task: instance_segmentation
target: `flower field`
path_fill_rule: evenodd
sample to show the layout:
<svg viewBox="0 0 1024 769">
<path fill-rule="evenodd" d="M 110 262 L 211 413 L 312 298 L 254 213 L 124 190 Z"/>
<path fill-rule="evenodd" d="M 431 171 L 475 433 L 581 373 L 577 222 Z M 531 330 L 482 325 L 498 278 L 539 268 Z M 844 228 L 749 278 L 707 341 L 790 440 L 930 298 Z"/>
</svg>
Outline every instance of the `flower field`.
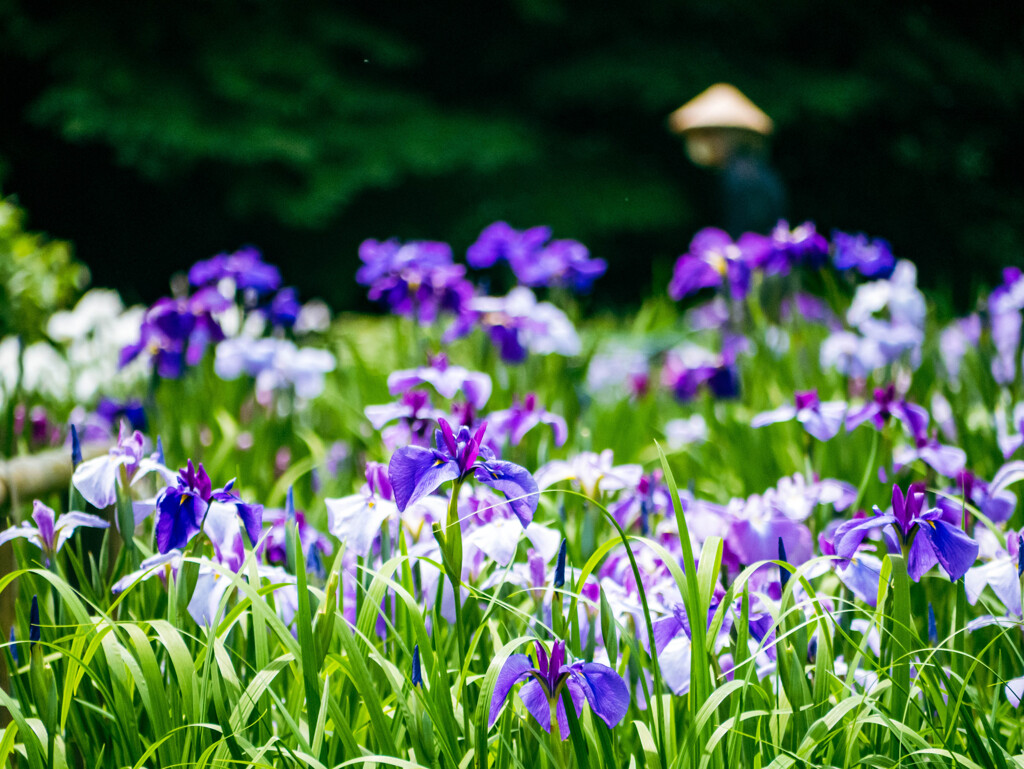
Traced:
<svg viewBox="0 0 1024 769">
<path fill-rule="evenodd" d="M 1016 496 L 1024 474 L 1023 273 L 1014 269 L 964 317 L 953 317 L 918 289 L 916 268 L 879 239 L 782 223 L 769 234 L 699 231 L 677 262 L 670 281 L 625 318 L 595 311 L 589 292 L 608 265 L 546 227 L 519 230 L 497 221 L 463 254 L 443 242 L 365 240 L 355 279 L 382 308 L 380 316 L 337 315 L 287 286 L 288 275 L 250 247 L 199 261 L 152 307 L 126 307 L 115 292 L 98 289 L 18 315 L 17 331 L 1 341 L 0 490 L 8 519 L 0 536 L 1 763 L 23 767 L 649 767 L 1024 767 L 1023 514 Z"/>
</svg>

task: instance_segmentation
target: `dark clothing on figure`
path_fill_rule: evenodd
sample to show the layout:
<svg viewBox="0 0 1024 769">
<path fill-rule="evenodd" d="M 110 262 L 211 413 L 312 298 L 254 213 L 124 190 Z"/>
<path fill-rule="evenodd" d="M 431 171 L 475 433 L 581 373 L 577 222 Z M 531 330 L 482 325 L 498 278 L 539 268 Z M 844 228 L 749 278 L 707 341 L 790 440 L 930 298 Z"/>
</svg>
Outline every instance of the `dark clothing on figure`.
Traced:
<svg viewBox="0 0 1024 769">
<path fill-rule="evenodd" d="M 745 232 L 769 233 L 781 219 L 786 219 L 786 192 L 780 177 L 763 158 L 755 155 L 737 153 L 729 158 L 722 170 L 720 182 L 722 201 L 724 229 L 735 239 Z"/>
</svg>

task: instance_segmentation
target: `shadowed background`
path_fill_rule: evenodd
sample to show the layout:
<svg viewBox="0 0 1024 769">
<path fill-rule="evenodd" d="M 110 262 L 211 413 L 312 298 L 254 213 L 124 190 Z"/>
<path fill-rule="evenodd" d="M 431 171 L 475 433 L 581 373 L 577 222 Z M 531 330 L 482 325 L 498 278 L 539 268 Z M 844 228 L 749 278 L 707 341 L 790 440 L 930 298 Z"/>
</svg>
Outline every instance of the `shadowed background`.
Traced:
<svg viewBox="0 0 1024 769">
<path fill-rule="evenodd" d="M 117 287 L 130 299 L 152 300 L 167 291 L 167 275 L 202 258 L 252 242 L 308 297 L 321 296 L 340 309 L 367 306 L 353 279 L 359 241 L 371 236 L 448 240 L 458 256 L 486 224 L 503 218 L 517 228 L 549 223 L 556 237 L 579 239 L 611 266 L 595 292 L 604 306 L 634 306 L 649 291 L 664 292 L 672 263 L 699 227 L 717 223 L 714 176 L 691 165 L 665 123 L 671 111 L 715 81 L 733 82 L 776 121 L 772 160 L 788 186 L 791 224 L 812 218 L 827 235 L 834 227 L 888 238 L 896 255 L 915 259 L 923 283 L 960 306 L 1024 253 L 1024 160 L 1018 146 L 1024 101 L 1024 27 L 1020 15 L 979 4 L 970 15 L 913 4 L 758 3 L 748 0 L 708 3 L 640 0 L 624 15 L 619 4 L 554 0 L 473 4 L 274 2 L 93 2 L 0 0 L 0 115 L 0 185 L 29 211 L 31 227 L 72 241 L 96 284 Z"/>
</svg>

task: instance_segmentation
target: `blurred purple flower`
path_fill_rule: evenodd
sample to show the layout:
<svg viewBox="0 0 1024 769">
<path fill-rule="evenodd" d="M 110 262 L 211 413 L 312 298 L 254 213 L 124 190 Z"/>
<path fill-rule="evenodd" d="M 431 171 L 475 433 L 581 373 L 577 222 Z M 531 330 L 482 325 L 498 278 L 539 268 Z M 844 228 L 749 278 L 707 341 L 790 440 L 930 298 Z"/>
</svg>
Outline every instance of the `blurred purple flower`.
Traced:
<svg viewBox="0 0 1024 769">
<path fill-rule="evenodd" d="M 151 355 L 157 374 L 164 378 L 178 378 L 186 366 L 193 366 L 199 363 L 208 345 L 224 340 L 224 333 L 213 315 L 229 308 L 232 303 L 214 287 L 202 288 L 190 297 L 181 299 L 161 298 L 147 311 L 143 319 L 138 342 L 122 348 L 120 355 L 120 365 L 125 366 L 145 351 Z"/>
<path fill-rule="evenodd" d="M 517 397 L 509 409 L 491 412 L 486 418 L 490 427 L 489 441 L 500 447 L 507 440 L 514 446 L 518 445 L 529 431 L 541 424 L 550 425 L 553 435 L 555 446 L 562 446 L 567 439 L 568 433 L 565 418 L 547 411 L 539 404 L 535 393 L 528 393 L 521 402 Z"/>
<path fill-rule="evenodd" d="M 503 360 L 507 363 L 522 363 L 529 353 L 543 355 L 555 353 L 566 356 L 578 355 L 583 348 L 574 326 L 564 312 L 548 302 L 538 302 L 530 288 L 519 286 L 510 291 L 505 297 L 478 297 L 469 302 L 469 307 L 476 315 L 482 327 L 489 333 Z"/>
<path fill-rule="evenodd" d="M 450 245 L 441 242 L 417 241 L 401 244 L 394 238 L 383 243 L 369 238 L 359 246 L 359 255 L 364 264 L 357 272 L 356 281 L 369 287 L 368 297 L 373 301 L 384 301 L 394 314 L 416 318 L 423 325 L 433 323 L 443 311 L 459 317 L 474 294 L 474 288 L 465 278 L 465 267 L 453 263 Z"/>
<path fill-rule="evenodd" d="M 447 356 L 442 353 L 431 358 L 429 366 L 406 370 L 394 371 L 388 377 L 388 390 L 393 395 L 404 393 L 419 384 L 424 383 L 430 384 L 439 394 L 448 399 L 452 399 L 460 391 L 464 393 L 468 401 L 476 409 L 481 409 L 490 397 L 492 385 L 490 376 L 482 372 L 470 371 L 463 367 L 449 364 Z"/>
<path fill-rule="evenodd" d="M 973 605 L 977 603 L 985 586 L 989 585 L 1011 615 L 1021 618 L 1022 608 L 1021 565 L 1024 561 L 1021 552 L 1022 532 L 1012 531 L 1007 532 L 1006 547 L 998 547 L 985 564 L 971 567 L 965 574 L 965 585 L 968 601 Z"/>
<path fill-rule="evenodd" d="M 506 260 L 520 284 L 531 287 L 567 286 L 582 292 L 589 290 L 593 282 L 607 271 L 607 263 L 601 259 L 592 259 L 586 247 L 574 240 L 557 240 L 548 242 L 552 231 L 546 227 L 536 227 L 519 232 L 500 220 L 485 228 L 478 239 L 467 251 L 467 260 L 473 268 L 491 267 L 500 260 Z"/>
<path fill-rule="evenodd" d="M 189 271 L 189 281 L 194 287 L 214 286 L 226 279 L 232 280 L 237 289 L 262 294 L 270 293 L 278 289 L 281 283 L 281 275 L 277 268 L 262 261 L 262 257 L 258 249 L 250 246 L 241 249 L 231 254 L 220 254 L 209 259 L 197 262 Z"/>
<path fill-rule="evenodd" d="M 794 405 L 786 405 L 756 415 L 751 422 L 752 427 L 757 428 L 775 423 L 795 420 L 802 424 L 805 430 L 818 440 L 827 441 L 833 438 L 838 432 L 843 423 L 848 405 L 842 401 L 821 402 L 815 390 L 795 392 Z"/>
<path fill-rule="evenodd" d="M 754 254 L 763 250 L 763 237 L 743 235 L 735 244 L 726 231 L 714 228 L 705 228 L 697 233 L 691 241 L 688 252 L 678 257 L 668 289 L 669 296 L 674 300 L 679 301 L 705 288 L 716 288 L 726 283 L 734 300 L 743 300 L 749 291 L 751 263 Z"/>
<path fill-rule="evenodd" d="M 854 235 L 834 230 L 832 234 L 833 256 L 833 264 L 838 271 L 855 269 L 867 278 L 875 278 L 886 279 L 890 277 L 895 267 L 896 262 L 888 242 L 882 239 L 869 239 L 863 232 Z"/>
</svg>

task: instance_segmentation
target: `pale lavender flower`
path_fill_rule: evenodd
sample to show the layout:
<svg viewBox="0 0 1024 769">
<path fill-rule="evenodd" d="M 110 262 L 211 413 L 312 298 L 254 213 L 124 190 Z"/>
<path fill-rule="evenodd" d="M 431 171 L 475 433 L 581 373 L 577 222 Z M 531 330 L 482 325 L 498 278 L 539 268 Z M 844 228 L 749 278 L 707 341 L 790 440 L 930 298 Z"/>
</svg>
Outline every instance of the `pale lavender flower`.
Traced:
<svg viewBox="0 0 1024 769">
<path fill-rule="evenodd" d="M 449 364 L 446 354 L 442 353 L 431 358 L 429 366 L 406 370 L 394 371 L 388 377 L 388 388 L 391 395 L 399 395 L 422 383 L 430 384 L 444 398 L 453 399 L 458 392 L 463 392 L 467 400 L 476 409 L 483 408 L 490 396 L 492 389 L 491 379 L 487 374 L 469 370 L 463 367 Z"/>
<path fill-rule="evenodd" d="M 123 467 L 125 481 L 129 487 L 145 476 L 154 472 L 160 475 L 166 484 L 172 482 L 176 474 L 165 466 L 158 452 L 145 457 L 144 450 L 145 439 L 139 431 L 129 433 L 122 422 L 119 431 L 118 442 L 106 455 L 82 462 L 76 468 L 72 476 L 72 483 L 86 501 L 97 508 L 103 509 L 116 502 L 119 477 Z"/>
<path fill-rule="evenodd" d="M 35 526 L 26 521 L 0 532 L 0 546 L 16 538 L 23 538 L 42 550 L 47 561 L 60 550 L 77 528 L 82 526 L 100 528 L 107 528 L 109 523 L 95 515 L 74 511 L 57 516 L 53 510 L 38 500 L 34 500 L 32 517 Z"/>
<path fill-rule="evenodd" d="M 556 353 L 565 356 L 574 356 L 579 354 L 582 348 L 581 342 L 575 328 L 564 312 L 548 302 L 538 302 L 530 289 L 519 285 L 503 297 L 478 297 L 470 301 L 468 306 L 476 314 L 482 327 L 489 333 L 503 360 L 508 363 L 523 362 L 529 353 L 544 355 Z"/>
<path fill-rule="evenodd" d="M 794 405 L 786 405 L 755 415 L 750 426 L 757 428 L 776 423 L 795 420 L 799 422 L 809 434 L 821 441 L 831 440 L 842 426 L 848 405 L 842 401 L 821 402 L 815 390 L 795 392 Z"/>
<path fill-rule="evenodd" d="M 982 543 L 982 556 L 987 562 L 968 569 L 964 577 L 968 601 L 973 605 L 977 603 L 986 585 L 990 587 L 1012 616 L 1022 617 L 1021 561 L 1021 537 L 1024 532 L 1008 531 L 1004 548 L 987 529 L 977 535 Z"/>
</svg>

